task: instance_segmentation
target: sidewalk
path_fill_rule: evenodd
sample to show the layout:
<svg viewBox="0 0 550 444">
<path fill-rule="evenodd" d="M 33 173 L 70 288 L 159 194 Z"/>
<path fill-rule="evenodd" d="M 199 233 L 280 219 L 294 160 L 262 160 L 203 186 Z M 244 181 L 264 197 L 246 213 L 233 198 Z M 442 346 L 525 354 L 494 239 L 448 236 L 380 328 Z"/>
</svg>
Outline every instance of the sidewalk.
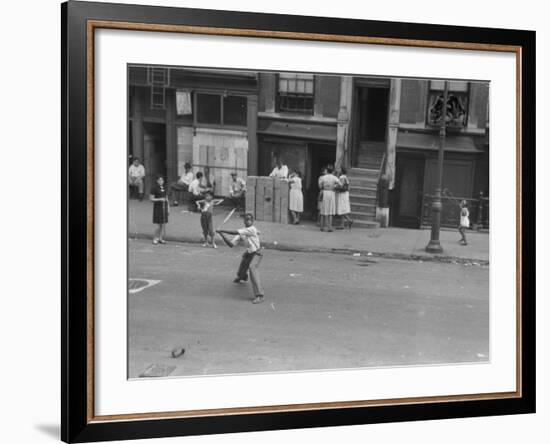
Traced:
<svg viewBox="0 0 550 444">
<path fill-rule="evenodd" d="M 255 224 L 261 234 L 262 245 L 266 248 L 293 251 L 327 252 L 407 259 L 467 262 L 478 264 L 489 264 L 489 234 L 472 231 L 467 232 L 468 246 L 459 245 L 460 234 L 455 230 L 441 230 L 440 237 L 443 253 L 439 255 L 427 253 L 424 249 L 430 238 L 430 230 L 391 228 L 372 229 L 354 228 L 350 230 L 336 230 L 332 233 L 322 232 L 312 221 L 305 221 L 299 225 L 288 225 L 260 221 Z M 166 229 L 166 237 L 167 241 L 199 242 L 202 236 L 199 219 L 199 214 L 187 212 L 187 206 L 172 207 Z M 142 202 L 131 200 L 129 204 L 129 238 L 151 238 L 155 227 L 152 223 L 152 204 L 146 201 Z M 214 217 L 214 229 L 218 228 L 230 210 L 226 207 L 216 207 Z M 234 229 L 242 227 L 242 219 L 235 214 L 224 226 L 225 229 Z M 219 238 L 218 245 L 224 245 Z"/>
</svg>

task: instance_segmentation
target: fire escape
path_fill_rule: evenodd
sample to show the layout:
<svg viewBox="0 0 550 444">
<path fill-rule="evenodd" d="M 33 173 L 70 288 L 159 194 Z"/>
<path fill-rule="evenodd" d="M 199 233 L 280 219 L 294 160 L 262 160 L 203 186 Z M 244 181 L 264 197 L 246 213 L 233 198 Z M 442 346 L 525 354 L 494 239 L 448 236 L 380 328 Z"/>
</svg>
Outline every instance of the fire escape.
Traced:
<svg viewBox="0 0 550 444">
<path fill-rule="evenodd" d="M 147 69 L 147 83 L 150 87 L 150 103 L 151 109 L 165 109 L 166 103 L 166 89 L 170 83 L 170 72 L 169 68 L 149 67 Z"/>
</svg>

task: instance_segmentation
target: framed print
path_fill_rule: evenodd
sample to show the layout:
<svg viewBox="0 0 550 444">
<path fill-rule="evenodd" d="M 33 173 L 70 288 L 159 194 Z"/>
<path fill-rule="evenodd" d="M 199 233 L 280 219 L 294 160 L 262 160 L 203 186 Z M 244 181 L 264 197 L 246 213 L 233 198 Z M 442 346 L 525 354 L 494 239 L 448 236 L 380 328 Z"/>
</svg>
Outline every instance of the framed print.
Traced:
<svg viewBox="0 0 550 444">
<path fill-rule="evenodd" d="M 535 412 L 535 73 L 535 33 L 524 31 L 68 1 L 62 5 L 62 231 L 62 440 L 82 442 L 527 413 Z"/>
</svg>

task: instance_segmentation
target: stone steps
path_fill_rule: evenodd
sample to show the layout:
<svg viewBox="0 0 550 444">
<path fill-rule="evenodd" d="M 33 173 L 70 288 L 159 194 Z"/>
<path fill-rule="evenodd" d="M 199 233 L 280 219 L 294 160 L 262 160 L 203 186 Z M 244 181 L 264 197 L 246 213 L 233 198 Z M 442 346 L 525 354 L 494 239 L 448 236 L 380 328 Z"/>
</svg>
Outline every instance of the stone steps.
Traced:
<svg viewBox="0 0 550 444">
<path fill-rule="evenodd" d="M 352 214 L 354 213 L 359 214 L 376 215 L 376 201 L 372 202 L 364 203 L 355 202 L 350 204 Z"/>
<path fill-rule="evenodd" d="M 351 194 L 350 192 L 350 205 L 352 201 L 353 202 L 357 204 L 370 204 L 375 205 L 377 201 L 376 191 L 375 191 L 371 194 Z"/>
<path fill-rule="evenodd" d="M 360 221 L 363 222 L 376 222 L 375 217 L 375 213 L 355 212 L 352 211 L 351 216 L 355 223 Z"/>
<path fill-rule="evenodd" d="M 384 153 L 379 151 L 373 151 L 365 147 L 359 152 L 357 168 L 353 168 L 348 171 L 348 177 L 350 181 L 350 198 L 351 216 L 354 221 L 354 227 L 367 228 L 378 228 L 379 224 L 376 220 L 377 197 L 378 181 L 383 160 Z"/>
</svg>

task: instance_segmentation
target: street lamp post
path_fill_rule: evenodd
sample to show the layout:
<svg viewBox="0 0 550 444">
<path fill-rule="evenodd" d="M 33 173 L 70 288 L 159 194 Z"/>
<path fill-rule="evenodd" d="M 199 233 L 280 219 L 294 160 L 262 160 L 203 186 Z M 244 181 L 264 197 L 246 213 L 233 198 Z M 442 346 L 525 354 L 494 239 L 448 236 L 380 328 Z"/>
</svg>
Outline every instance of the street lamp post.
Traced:
<svg viewBox="0 0 550 444">
<path fill-rule="evenodd" d="M 437 181 L 434 198 L 432 204 L 432 216 L 431 237 L 429 242 L 425 249 L 427 252 L 434 253 L 442 253 L 443 249 L 440 243 L 440 226 L 442 206 L 441 196 L 442 194 L 442 184 L 443 172 L 444 156 L 446 132 L 447 100 L 448 96 L 448 83 L 446 80 L 444 84 L 443 103 L 442 107 L 441 124 L 439 134 L 438 168 Z"/>
</svg>

